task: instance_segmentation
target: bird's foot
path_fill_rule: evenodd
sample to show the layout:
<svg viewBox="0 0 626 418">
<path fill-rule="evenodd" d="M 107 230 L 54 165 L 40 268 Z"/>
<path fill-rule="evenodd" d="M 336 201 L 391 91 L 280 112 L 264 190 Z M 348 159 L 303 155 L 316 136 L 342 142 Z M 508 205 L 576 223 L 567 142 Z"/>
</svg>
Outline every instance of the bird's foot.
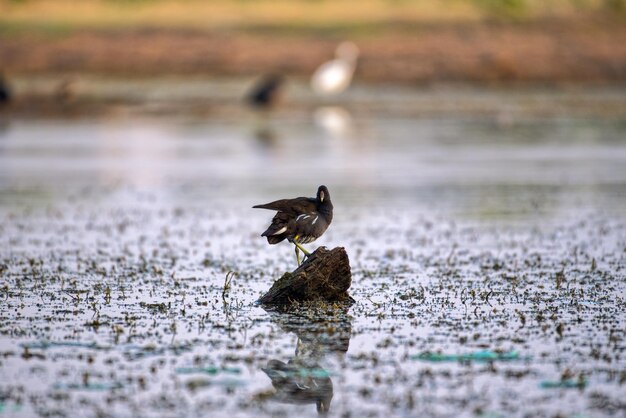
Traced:
<svg viewBox="0 0 626 418">
<path fill-rule="evenodd" d="M 303 265 L 306 261 L 308 257 L 309 256 L 303 255 L 297 262 L 297 267 L 299 267 Z"/>
</svg>

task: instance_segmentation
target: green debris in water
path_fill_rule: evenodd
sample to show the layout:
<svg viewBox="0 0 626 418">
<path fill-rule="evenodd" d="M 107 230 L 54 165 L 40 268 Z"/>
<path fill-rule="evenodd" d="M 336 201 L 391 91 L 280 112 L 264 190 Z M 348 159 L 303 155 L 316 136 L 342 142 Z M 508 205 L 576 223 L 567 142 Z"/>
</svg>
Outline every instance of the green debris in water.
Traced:
<svg viewBox="0 0 626 418">
<path fill-rule="evenodd" d="M 324 369 L 320 368 L 303 368 L 301 369 L 300 369 L 296 372 L 297 376 L 303 377 L 322 378 L 330 378 L 331 374 L 331 373 Z"/>
<path fill-rule="evenodd" d="M 329 378 L 333 375 L 326 370 L 322 368 L 305 368 L 307 367 L 293 370 L 277 370 L 269 368 L 263 368 L 262 370 L 272 378 L 279 377 L 284 378 L 288 377 L 309 378 L 323 379 L 324 378 Z"/>
<path fill-rule="evenodd" d="M 11 412 L 15 413 L 20 412 L 22 408 L 22 404 L 18 403 L 14 403 L 10 409 L 9 408 L 10 403 L 7 404 L 7 403 L 0 401 L 0 414 L 4 413 L 5 412 Z"/>
<path fill-rule="evenodd" d="M 49 341 L 44 340 L 42 341 L 28 342 L 19 344 L 21 347 L 29 349 L 40 349 L 45 350 L 50 348 L 61 347 L 74 347 L 87 348 L 99 350 L 105 350 L 111 347 L 98 345 L 97 343 L 93 342 L 87 343 L 89 342 L 67 341 L 63 342 Z"/>
<path fill-rule="evenodd" d="M 192 378 L 185 383 L 188 390 L 193 391 L 204 388 L 212 386 L 220 386 L 228 388 L 232 388 L 245 386 L 246 382 L 240 379 L 228 378 L 215 379 L 199 378 Z"/>
<path fill-rule="evenodd" d="M 435 362 L 475 361 L 479 362 L 500 361 L 512 361 L 529 359 L 528 357 L 524 358 L 520 356 L 518 352 L 514 351 L 506 352 L 496 352 L 487 350 L 464 354 L 447 354 L 426 352 L 416 355 L 410 356 L 410 360 L 417 360 Z"/>
<path fill-rule="evenodd" d="M 112 383 L 97 383 L 77 384 L 73 383 L 67 384 L 58 383 L 53 385 L 53 389 L 58 390 L 72 390 L 95 391 L 105 391 L 124 388 L 122 384 L 118 382 L 114 382 Z"/>
<path fill-rule="evenodd" d="M 176 369 L 176 374 L 190 374 L 199 373 L 213 375 L 217 375 L 218 373 L 235 374 L 241 374 L 241 369 L 237 367 L 221 367 L 209 366 L 207 367 L 180 367 Z"/>
<path fill-rule="evenodd" d="M 566 380 L 551 381 L 545 380 L 540 383 L 540 388 L 544 389 L 565 388 L 575 388 L 582 389 L 586 387 L 587 383 L 586 379 L 580 379 L 576 380 L 572 379 L 564 379 Z"/>
</svg>

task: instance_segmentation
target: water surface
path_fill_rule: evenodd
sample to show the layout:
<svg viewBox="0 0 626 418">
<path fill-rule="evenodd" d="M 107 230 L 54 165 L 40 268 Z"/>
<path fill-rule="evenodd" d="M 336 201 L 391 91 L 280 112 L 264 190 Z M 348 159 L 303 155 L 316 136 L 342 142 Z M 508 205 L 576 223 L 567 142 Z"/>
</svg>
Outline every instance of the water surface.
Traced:
<svg viewBox="0 0 626 418">
<path fill-rule="evenodd" d="M 626 253 L 626 125 L 623 119 L 573 115 L 543 117 L 513 113 L 513 117 L 448 114 L 416 117 L 389 110 L 380 115 L 337 106 L 262 119 L 244 112 L 210 117 L 141 117 L 11 120 L 0 133 L 0 400 L 0 416 L 314 416 L 327 409 L 331 416 L 619 416 L 624 414 Z M 328 185 L 336 209 L 332 226 L 314 245 L 346 247 L 353 271 L 353 306 L 314 306 L 287 313 L 268 311 L 253 304 L 276 277 L 294 268 L 295 256 L 289 244 L 269 246 L 260 236 L 272 214 L 250 206 L 279 198 L 313 194 L 320 183 Z M 228 272 L 234 272 L 230 288 L 223 291 Z"/>
</svg>

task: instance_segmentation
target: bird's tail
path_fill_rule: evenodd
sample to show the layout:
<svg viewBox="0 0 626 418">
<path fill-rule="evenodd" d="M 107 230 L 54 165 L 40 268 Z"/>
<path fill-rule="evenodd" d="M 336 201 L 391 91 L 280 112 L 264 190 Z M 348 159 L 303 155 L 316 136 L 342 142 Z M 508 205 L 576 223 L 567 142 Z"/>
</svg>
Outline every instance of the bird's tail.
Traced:
<svg viewBox="0 0 626 418">
<path fill-rule="evenodd" d="M 252 208 L 270 209 L 274 209 L 275 208 L 271 207 L 271 203 L 267 203 L 269 204 L 262 204 L 253 206 Z"/>
</svg>

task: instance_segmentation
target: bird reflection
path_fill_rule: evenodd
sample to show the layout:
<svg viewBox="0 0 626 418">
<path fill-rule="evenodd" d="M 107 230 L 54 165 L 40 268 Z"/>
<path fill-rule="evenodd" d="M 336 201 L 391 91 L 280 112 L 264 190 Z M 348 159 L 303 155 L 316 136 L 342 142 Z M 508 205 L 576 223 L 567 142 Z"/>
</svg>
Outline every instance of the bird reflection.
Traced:
<svg viewBox="0 0 626 418">
<path fill-rule="evenodd" d="M 276 131 L 271 124 L 270 113 L 284 99 L 286 78 L 281 75 L 271 74 L 258 79 L 245 95 L 245 101 L 252 109 L 256 111 L 253 132 L 253 136 L 262 149 L 267 150 L 271 150 L 277 148 L 279 138 Z"/>
<path fill-rule="evenodd" d="M 277 359 L 268 360 L 267 366 L 261 369 L 271 380 L 273 391 L 268 398 L 281 403 L 302 404 L 316 403 L 317 412 L 322 415 L 329 412 L 334 392 L 333 384 L 330 373 L 321 365 L 333 355 L 343 356 L 348 351 L 352 328 L 348 313 L 350 302 L 329 312 L 328 309 L 309 307 L 286 311 L 270 310 L 271 320 L 282 328 L 286 332 L 295 333 L 298 338 L 294 357 L 285 362 Z"/>
<path fill-rule="evenodd" d="M 302 404 L 315 403 L 318 413 L 324 414 L 330 411 L 330 405 L 333 395 L 333 387 L 332 382 L 326 370 L 322 368 L 316 363 L 308 363 L 296 357 L 287 363 L 277 360 L 269 360 L 267 367 L 261 369 L 271 380 L 276 393 L 272 397 L 275 401 L 287 403 Z"/>
<path fill-rule="evenodd" d="M 311 79 L 311 87 L 316 93 L 324 95 L 331 95 L 340 93 L 348 88 L 352 80 L 353 75 L 356 68 L 357 59 L 359 54 L 359 49 L 354 43 L 346 41 L 341 43 L 337 48 L 334 59 L 323 64 L 316 70 Z"/>
<path fill-rule="evenodd" d="M 10 121 L 1 117 L 0 118 L 0 137 L 2 137 L 6 135 L 9 130 L 10 126 Z"/>
<path fill-rule="evenodd" d="M 260 146 L 260 148 L 268 150 L 274 149 L 278 147 L 280 138 L 276 130 L 269 124 L 264 121 L 259 121 L 256 125 L 252 133 L 254 138 Z"/>
<path fill-rule="evenodd" d="M 323 106 L 316 109 L 313 114 L 313 119 L 316 125 L 320 127 L 331 136 L 335 138 L 345 138 L 351 135 L 353 123 L 351 114 L 344 108 L 339 106 Z"/>
</svg>

